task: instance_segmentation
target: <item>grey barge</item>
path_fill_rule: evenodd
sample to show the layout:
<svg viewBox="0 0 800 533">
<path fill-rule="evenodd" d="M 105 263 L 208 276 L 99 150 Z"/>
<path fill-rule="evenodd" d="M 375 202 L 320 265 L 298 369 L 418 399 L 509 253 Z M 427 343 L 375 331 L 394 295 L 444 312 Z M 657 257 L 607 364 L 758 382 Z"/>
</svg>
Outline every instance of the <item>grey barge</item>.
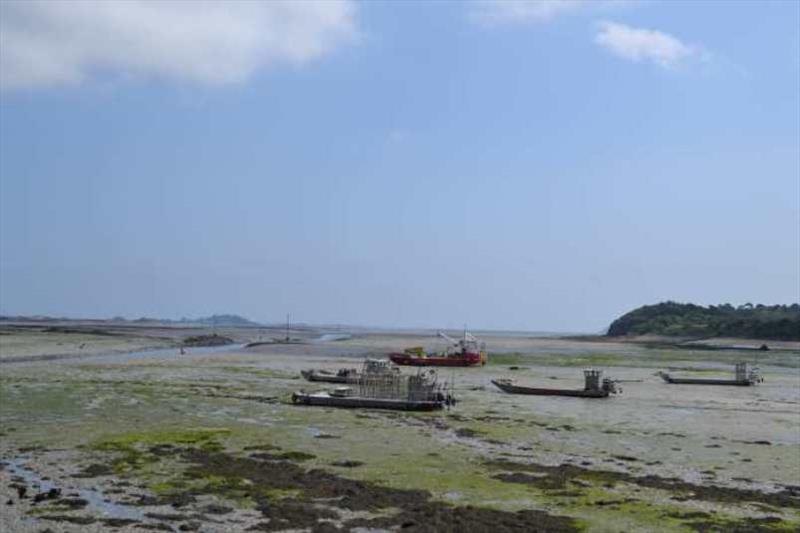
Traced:
<svg viewBox="0 0 800 533">
<path fill-rule="evenodd" d="M 507 393 L 514 394 L 548 396 L 560 396 L 590 398 L 605 398 L 612 394 L 617 394 L 622 392 L 621 388 L 618 388 L 616 382 L 608 378 L 602 378 L 602 370 L 584 370 L 585 381 L 585 385 L 584 389 L 563 389 L 539 388 L 516 385 L 514 381 L 509 379 L 502 379 L 492 380 L 492 383 L 500 389 Z"/>
<path fill-rule="evenodd" d="M 420 370 L 414 375 L 404 375 L 395 367 L 391 367 L 387 361 L 366 360 L 362 369 L 348 386 L 341 386 L 329 391 L 306 392 L 302 390 L 294 393 L 291 398 L 294 404 L 301 405 L 353 408 L 388 409 L 394 410 L 425 411 L 437 410 L 455 404 L 455 399 L 446 389 L 444 384 L 438 382 L 435 370 Z"/>
<path fill-rule="evenodd" d="M 319 392 L 313 393 L 297 392 L 292 394 L 292 402 L 296 404 L 316 406 L 351 408 L 383 409 L 411 411 L 430 411 L 439 410 L 450 404 L 444 395 L 430 399 L 420 400 L 397 398 L 375 398 L 355 396 L 352 390 L 341 391 L 336 390 L 328 392 Z"/>
<path fill-rule="evenodd" d="M 749 368 L 748 363 L 737 363 L 735 367 L 735 379 L 692 378 L 676 378 L 665 372 L 659 372 L 658 374 L 666 383 L 673 384 L 713 385 L 738 386 L 752 386 L 764 381 L 760 375 L 758 368 Z"/>
<path fill-rule="evenodd" d="M 371 359 L 367 359 L 362 366 L 361 372 L 355 368 L 350 368 L 340 369 L 335 372 L 324 369 L 301 370 L 301 376 L 308 381 L 313 382 L 321 382 L 345 384 L 354 384 L 358 382 L 362 374 L 387 374 L 398 373 L 400 369 L 394 368 L 388 360 Z"/>
</svg>

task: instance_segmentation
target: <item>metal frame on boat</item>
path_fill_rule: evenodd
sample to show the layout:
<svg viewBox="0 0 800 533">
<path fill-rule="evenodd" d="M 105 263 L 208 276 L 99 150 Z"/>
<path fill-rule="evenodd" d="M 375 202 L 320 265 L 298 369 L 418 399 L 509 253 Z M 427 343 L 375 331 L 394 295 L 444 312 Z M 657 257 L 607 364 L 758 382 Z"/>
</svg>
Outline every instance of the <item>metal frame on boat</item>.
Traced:
<svg viewBox="0 0 800 533">
<path fill-rule="evenodd" d="M 296 404 L 334 407 L 357 408 L 371 408 L 401 410 L 430 411 L 454 405 L 455 399 L 444 383 L 439 382 L 435 370 L 419 370 L 415 375 L 403 375 L 398 369 L 377 363 L 373 360 L 367 360 L 357 378 L 350 386 L 338 387 L 330 391 L 309 392 L 299 391 L 292 394 L 292 402 Z"/>
<path fill-rule="evenodd" d="M 324 369 L 301 370 L 301 376 L 308 381 L 315 382 L 342 383 L 357 383 L 361 375 L 368 373 L 377 374 L 396 373 L 400 370 L 392 366 L 389 361 L 380 359 L 367 359 L 362 366 L 361 370 L 354 368 L 350 368 L 340 369 L 335 372 Z"/>
</svg>

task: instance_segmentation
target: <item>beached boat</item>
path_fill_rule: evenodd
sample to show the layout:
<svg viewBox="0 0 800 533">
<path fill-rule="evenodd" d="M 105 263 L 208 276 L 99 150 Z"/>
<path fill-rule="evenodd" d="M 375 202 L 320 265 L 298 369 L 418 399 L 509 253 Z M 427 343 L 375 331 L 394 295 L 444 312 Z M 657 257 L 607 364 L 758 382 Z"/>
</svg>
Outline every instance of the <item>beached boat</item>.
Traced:
<svg viewBox="0 0 800 533">
<path fill-rule="evenodd" d="M 426 400 L 414 400 L 399 398 L 375 398 L 358 396 L 356 392 L 348 388 L 348 390 L 323 391 L 314 393 L 296 392 L 292 395 L 292 402 L 296 404 L 332 407 L 355 408 L 382 409 L 414 411 L 432 411 L 442 409 L 449 404 L 444 396 Z"/>
<path fill-rule="evenodd" d="M 747 363 L 737 363 L 735 367 L 735 379 L 694 378 L 676 378 L 665 372 L 659 372 L 658 374 L 666 383 L 673 384 L 713 385 L 740 386 L 752 386 L 765 380 L 760 376 L 758 368 L 750 368 Z"/>
<path fill-rule="evenodd" d="M 372 359 L 366 359 L 360 371 L 354 368 L 339 369 L 337 372 L 325 369 L 319 369 L 301 370 L 301 376 L 308 381 L 315 382 L 342 383 L 356 383 L 363 373 L 368 373 L 379 374 L 400 372 L 397 368 L 392 366 L 388 360 Z"/>
<path fill-rule="evenodd" d="M 430 366 L 463 367 L 482 365 L 487 363 L 487 355 L 485 343 L 480 342 L 473 336 L 465 331 L 463 339 L 455 340 L 442 332 L 438 332 L 439 336 L 451 343 L 444 352 L 426 353 L 423 347 L 408 348 L 401 353 L 397 352 L 389 355 L 390 360 L 398 365 L 417 366 Z"/>
<path fill-rule="evenodd" d="M 365 366 L 351 385 L 339 387 L 329 391 L 307 392 L 302 390 L 292 394 L 292 402 L 301 405 L 336 407 L 426 411 L 441 409 L 454 404 L 456 400 L 443 384 L 438 382 L 435 370 L 420 370 L 414 375 L 404 375 L 398 371 L 375 371 L 367 368 L 369 362 L 365 362 Z"/>
<path fill-rule="evenodd" d="M 355 369 L 341 369 L 336 372 L 323 369 L 319 370 L 312 369 L 310 370 L 302 370 L 301 373 L 302 377 L 308 381 L 315 382 L 344 383 L 349 383 L 355 381 L 358 375 L 358 371 Z"/>
<path fill-rule="evenodd" d="M 612 394 L 617 394 L 622 392 L 621 388 L 617 387 L 616 382 L 608 378 L 602 378 L 602 371 L 590 369 L 584 371 L 585 381 L 585 385 L 584 389 L 559 389 L 530 387 L 517 385 L 512 379 L 502 379 L 492 380 L 493 384 L 505 392 L 512 394 L 554 396 L 562 396 L 592 398 L 605 398 Z"/>
</svg>

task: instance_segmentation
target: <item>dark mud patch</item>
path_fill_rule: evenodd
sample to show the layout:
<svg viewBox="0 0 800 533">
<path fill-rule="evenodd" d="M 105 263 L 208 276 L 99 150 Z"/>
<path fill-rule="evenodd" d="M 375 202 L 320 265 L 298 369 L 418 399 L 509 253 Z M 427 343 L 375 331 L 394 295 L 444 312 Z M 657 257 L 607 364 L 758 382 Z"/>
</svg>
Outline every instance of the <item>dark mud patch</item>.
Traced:
<svg viewBox="0 0 800 533">
<path fill-rule="evenodd" d="M 189 520 L 190 518 L 187 514 L 171 513 L 165 513 L 149 512 L 144 514 L 146 517 L 152 519 L 167 522 L 177 521 L 179 522 Z"/>
<path fill-rule="evenodd" d="M 171 444 L 166 443 L 164 444 L 158 444 L 150 447 L 148 450 L 150 453 L 158 457 L 167 457 L 175 454 L 176 447 Z"/>
<path fill-rule="evenodd" d="M 783 520 L 777 517 L 765 517 L 761 518 L 748 518 L 737 521 L 725 521 L 703 520 L 691 521 L 684 524 L 692 530 L 701 533 L 775 533 L 783 531 L 788 531 Z"/>
<path fill-rule="evenodd" d="M 233 508 L 224 505 L 216 504 L 207 504 L 203 509 L 203 511 L 209 514 L 216 515 L 224 515 L 233 512 Z"/>
<path fill-rule="evenodd" d="M 276 453 L 255 453 L 251 454 L 252 458 L 270 461 L 290 461 L 301 462 L 316 458 L 316 456 L 307 453 L 294 451 Z"/>
<path fill-rule="evenodd" d="M 96 518 L 89 516 L 56 515 L 43 515 L 36 518 L 42 520 L 69 523 L 79 525 L 88 525 L 97 522 Z"/>
<path fill-rule="evenodd" d="M 71 477 L 78 478 L 92 478 L 96 477 L 114 475 L 115 471 L 113 466 L 95 463 L 87 466 L 82 470 Z"/>
<path fill-rule="evenodd" d="M 140 524 L 136 527 L 144 530 L 163 531 L 170 531 L 171 533 L 174 529 L 171 525 L 164 523 L 157 523 L 153 524 Z"/>
<path fill-rule="evenodd" d="M 634 498 L 624 498 L 626 499 L 614 500 L 597 500 L 591 503 L 592 505 L 602 507 L 617 507 L 624 504 L 633 502 L 637 502 L 638 500 Z"/>
<path fill-rule="evenodd" d="M 78 525 L 88 525 L 96 523 L 101 523 L 108 527 L 115 528 L 141 523 L 137 520 L 121 518 L 98 518 L 91 516 L 61 515 L 41 515 L 36 517 L 41 520 L 68 523 Z"/>
<path fill-rule="evenodd" d="M 485 433 L 484 432 L 477 430 L 469 428 L 460 428 L 455 431 L 456 436 L 463 438 L 478 438 Z"/>
<path fill-rule="evenodd" d="M 236 498 L 250 498 L 267 521 L 256 524 L 254 530 L 271 531 L 290 528 L 309 528 L 315 531 L 335 530 L 328 520 L 340 518 L 337 509 L 385 513 L 398 510 L 393 514 L 376 518 L 350 520 L 343 524 L 345 531 L 356 527 L 373 528 L 399 528 L 412 532 L 463 531 L 541 531 L 564 532 L 579 531 L 577 523 L 568 517 L 554 516 L 542 511 L 523 511 L 515 513 L 467 506 L 455 507 L 443 502 L 433 501 L 429 491 L 391 488 L 368 482 L 349 479 L 318 469 L 307 470 L 294 462 L 272 457 L 237 457 L 221 452 L 196 449 L 187 449 L 182 452 L 183 459 L 189 464 L 185 475 L 197 479 L 212 479 L 216 482 L 190 489 L 182 493 L 190 497 L 206 494 Z M 292 498 L 276 497 L 275 493 L 292 494 Z"/>
<path fill-rule="evenodd" d="M 371 519 L 358 519 L 349 521 L 344 524 L 344 531 L 354 528 L 381 529 L 399 529 L 403 531 L 419 533 L 459 532 L 481 532 L 504 533 L 522 531 L 544 533 L 552 533 L 581 530 L 571 519 L 549 515 L 541 511 L 527 510 L 512 512 L 470 506 L 452 507 L 428 501 L 411 509 L 403 509 L 395 515 Z"/>
<path fill-rule="evenodd" d="M 545 475 L 537 475 L 519 472 L 498 474 L 492 478 L 511 483 L 517 483 L 530 485 L 543 490 L 559 490 L 559 492 L 564 492 L 558 489 L 562 489 L 566 486 L 561 480 Z"/>
<path fill-rule="evenodd" d="M 682 520 L 707 519 L 713 518 L 710 513 L 699 511 L 694 511 L 692 512 L 688 512 L 682 513 L 678 512 L 672 513 L 665 513 L 664 516 L 675 518 Z"/>
<path fill-rule="evenodd" d="M 277 505 L 263 497 L 256 508 L 270 521 L 258 523 L 249 530 L 264 531 L 276 531 L 290 529 L 301 529 L 316 528 L 325 522 L 324 521 L 338 518 L 339 514 L 330 509 L 313 506 L 301 500 L 285 501 Z"/>
<path fill-rule="evenodd" d="M 128 504 L 138 506 L 161 506 L 168 505 L 174 508 L 181 508 L 196 502 L 195 496 L 188 492 L 173 492 L 156 496 L 146 495 L 139 495 L 137 499 Z"/>
<path fill-rule="evenodd" d="M 192 336 L 188 337 L 183 340 L 183 345 L 187 347 L 205 347 L 229 345 L 234 343 L 234 340 L 230 338 L 216 334 L 212 334 L 210 335 L 206 335 Z"/>
<path fill-rule="evenodd" d="M 243 450 L 248 451 L 265 451 L 278 450 L 278 447 L 271 444 L 259 444 L 255 445 L 244 446 Z"/>
<path fill-rule="evenodd" d="M 365 464 L 364 462 L 355 460 L 343 460 L 341 461 L 336 461 L 331 463 L 332 466 L 351 468 L 359 467 Z"/>
<path fill-rule="evenodd" d="M 518 483 L 529 483 L 545 490 L 562 489 L 566 488 L 568 483 L 582 480 L 612 486 L 618 483 L 627 483 L 641 487 L 667 490 L 675 493 L 675 499 L 698 500 L 723 503 L 753 502 L 781 508 L 800 508 L 800 494 L 787 488 L 773 493 L 767 493 L 755 490 L 734 488 L 711 485 L 696 485 L 677 478 L 667 478 L 650 475 L 640 477 L 624 472 L 592 470 L 571 464 L 563 464 L 556 466 L 541 465 L 532 463 L 519 463 L 503 460 L 495 460 L 485 463 L 490 469 L 507 471 L 494 477 L 503 481 Z M 530 477 L 509 476 L 508 473 L 516 474 L 521 473 L 537 474 Z"/>
</svg>

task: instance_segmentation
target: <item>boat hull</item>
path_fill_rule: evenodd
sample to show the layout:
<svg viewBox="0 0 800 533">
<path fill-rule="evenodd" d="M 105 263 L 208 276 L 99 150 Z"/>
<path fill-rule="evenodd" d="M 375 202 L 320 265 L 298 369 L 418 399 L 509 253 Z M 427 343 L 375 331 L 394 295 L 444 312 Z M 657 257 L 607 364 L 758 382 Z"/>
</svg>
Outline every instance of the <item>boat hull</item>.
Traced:
<svg viewBox="0 0 800 533">
<path fill-rule="evenodd" d="M 512 394 L 548 396 L 559 396 L 589 398 L 605 398 L 609 396 L 609 392 L 601 390 L 599 391 L 572 389 L 559 389 L 537 388 L 520 386 L 502 382 L 500 381 L 492 380 L 492 383 L 500 389 L 507 393 Z"/>
<path fill-rule="evenodd" d="M 666 383 L 675 384 L 709 385 L 738 386 L 750 386 L 754 385 L 754 382 L 749 380 L 737 380 L 715 379 L 676 378 L 669 376 L 662 376 L 662 378 Z"/>
<path fill-rule="evenodd" d="M 433 411 L 442 409 L 445 405 L 445 401 L 414 401 L 395 399 L 372 398 L 356 397 L 341 397 L 333 396 L 323 393 L 311 394 L 300 392 L 292 394 L 292 403 L 300 405 L 307 405 L 346 408 L 357 408 L 380 409 L 411 411 Z"/>
<path fill-rule="evenodd" d="M 408 366 L 428 366 L 451 367 L 466 367 L 486 364 L 480 354 L 464 354 L 448 357 L 425 356 L 423 357 L 410 355 L 402 353 L 393 353 L 389 355 L 390 360 L 396 364 Z"/>
<path fill-rule="evenodd" d="M 314 382 L 341 383 L 352 383 L 357 381 L 357 377 L 344 376 L 322 373 L 314 371 L 307 371 L 305 370 L 300 373 L 307 381 Z"/>
</svg>

